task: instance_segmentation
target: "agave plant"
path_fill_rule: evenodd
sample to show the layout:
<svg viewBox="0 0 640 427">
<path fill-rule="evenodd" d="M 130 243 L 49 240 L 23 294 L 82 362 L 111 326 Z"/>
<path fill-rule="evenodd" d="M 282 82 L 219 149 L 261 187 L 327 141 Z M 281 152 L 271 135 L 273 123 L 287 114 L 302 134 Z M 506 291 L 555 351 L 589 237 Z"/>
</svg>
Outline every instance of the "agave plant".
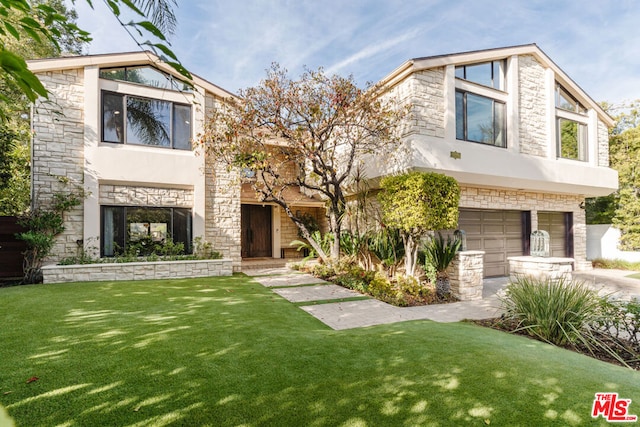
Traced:
<svg viewBox="0 0 640 427">
<path fill-rule="evenodd" d="M 444 297 L 450 293 L 450 283 L 447 269 L 451 263 L 455 258 L 456 254 L 460 247 L 461 241 L 457 238 L 452 240 L 450 236 L 445 240 L 441 233 L 436 234 L 438 235 L 430 239 L 424 248 L 426 258 L 426 262 L 432 263 L 436 270 L 436 292 L 439 297 Z"/>
</svg>

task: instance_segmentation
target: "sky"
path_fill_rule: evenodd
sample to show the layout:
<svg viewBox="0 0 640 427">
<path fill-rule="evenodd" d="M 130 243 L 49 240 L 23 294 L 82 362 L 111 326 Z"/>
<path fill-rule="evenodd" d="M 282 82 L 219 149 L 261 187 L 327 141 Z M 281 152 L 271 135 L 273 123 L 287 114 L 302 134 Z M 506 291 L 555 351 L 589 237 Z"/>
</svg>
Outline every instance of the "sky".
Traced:
<svg viewBox="0 0 640 427">
<path fill-rule="evenodd" d="M 297 77 L 307 68 L 316 69 L 321 66 L 331 74 L 352 75 L 361 86 L 381 79 L 409 59 L 435 55 L 535 43 L 571 78 L 597 102 L 605 101 L 618 105 L 640 98 L 640 1 L 634 0 L 220 0 L 177 0 L 177 31 L 170 39 L 172 48 L 186 69 L 231 92 L 259 84 L 274 61 Z M 92 33 L 93 40 L 84 53 L 93 54 L 134 51 L 140 49 L 100 1 L 93 0 L 94 10 L 85 1 L 75 0 L 79 26 Z"/>
</svg>

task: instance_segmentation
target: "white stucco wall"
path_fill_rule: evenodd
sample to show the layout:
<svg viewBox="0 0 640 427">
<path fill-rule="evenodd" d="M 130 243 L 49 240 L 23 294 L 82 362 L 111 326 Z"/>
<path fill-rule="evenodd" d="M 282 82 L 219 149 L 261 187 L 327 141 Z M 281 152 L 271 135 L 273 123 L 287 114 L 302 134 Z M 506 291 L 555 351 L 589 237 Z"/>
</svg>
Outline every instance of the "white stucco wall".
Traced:
<svg viewBox="0 0 640 427">
<path fill-rule="evenodd" d="M 587 225 L 587 258 L 591 260 L 599 258 L 610 259 L 619 259 L 631 262 L 640 262 L 640 252 L 636 252 L 622 251 L 618 249 L 621 234 L 619 230 L 608 224 L 600 224 L 596 225 Z"/>
</svg>

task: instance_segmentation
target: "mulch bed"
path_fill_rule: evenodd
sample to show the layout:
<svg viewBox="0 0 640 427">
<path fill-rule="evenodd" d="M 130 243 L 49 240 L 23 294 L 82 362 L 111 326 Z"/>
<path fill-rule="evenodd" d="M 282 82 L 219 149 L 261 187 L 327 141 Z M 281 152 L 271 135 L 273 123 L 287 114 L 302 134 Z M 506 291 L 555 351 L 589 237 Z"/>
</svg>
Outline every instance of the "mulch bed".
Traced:
<svg viewBox="0 0 640 427">
<path fill-rule="evenodd" d="M 611 349 L 616 349 L 617 352 L 631 369 L 640 371 L 640 349 L 633 349 L 631 342 L 624 340 L 617 341 L 611 337 L 603 334 L 599 334 L 598 338 Z M 489 319 L 471 321 L 478 325 L 516 334 L 528 337 L 532 339 L 538 339 L 531 335 L 524 330 L 518 330 L 518 323 L 516 320 L 501 317 Z M 583 344 L 568 344 L 561 347 L 599 360 L 621 366 L 626 366 L 604 349 L 597 347 L 591 346 L 591 350 Z"/>
</svg>

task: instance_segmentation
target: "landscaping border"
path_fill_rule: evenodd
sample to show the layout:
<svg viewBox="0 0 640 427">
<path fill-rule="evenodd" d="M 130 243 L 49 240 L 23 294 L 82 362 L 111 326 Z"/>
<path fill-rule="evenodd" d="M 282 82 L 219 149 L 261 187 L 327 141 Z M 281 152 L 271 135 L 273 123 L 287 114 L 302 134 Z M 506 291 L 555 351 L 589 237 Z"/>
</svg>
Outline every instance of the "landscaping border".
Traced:
<svg viewBox="0 0 640 427">
<path fill-rule="evenodd" d="M 42 267 L 43 283 L 47 284 L 68 282 L 89 281 L 110 281 L 143 280 L 174 278 L 188 278 L 218 276 L 231 276 L 233 271 L 231 259 L 218 259 L 214 260 L 195 260 L 139 262 L 125 263 L 105 263 L 74 265 L 50 265 Z"/>
</svg>

